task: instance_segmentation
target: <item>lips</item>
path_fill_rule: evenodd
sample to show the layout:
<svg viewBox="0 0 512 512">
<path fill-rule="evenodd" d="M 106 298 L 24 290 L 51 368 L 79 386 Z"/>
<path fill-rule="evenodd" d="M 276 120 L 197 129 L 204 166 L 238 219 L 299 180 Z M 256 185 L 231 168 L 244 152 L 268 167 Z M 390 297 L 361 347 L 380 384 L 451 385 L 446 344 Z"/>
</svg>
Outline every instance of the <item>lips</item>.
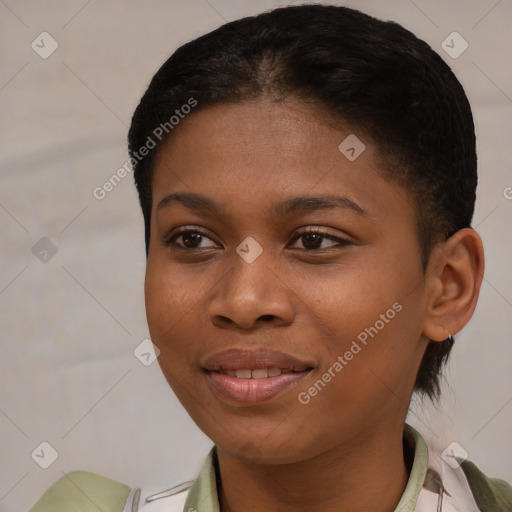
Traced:
<svg viewBox="0 0 512 512">
<path fill-rule="evenodd" d="M 299 359 L 288 354 L 273 350 L 261 349 L 244 350 L 240 349 L 229 349 L 216 354 L 208 358 L 202 365 L 208 377 L 208 381 L 213 391 L 221 398 L 235 404 L 254 404 L 272 398 L 284 390 L 294 386 L 312 370 L 314 364 L 308 361 Z"/>
<path fill-rule="evenodd" d="M 257 379 L 262 378 L 273 377 L 288 373 L 292 373 L 292 370 L 283 369 L 275 367 L 270 367 L 268 368 L 260 368 L 256 369 L 242 368 L 234 370 L 219 370 L 219 373 L 227 375 L 241 379 Z"/>
<path fill-rule="evenodd" d="M 207 359 L 202 365 L 205 370 L 219 372 L 246 369 L 254 370 L 265 369 L 279 369 L 283 372 L 300 372 L 313 367 L 312 363 L 295 357 L 282 352 L 266 349 L 254 349 L 250 350 L 234 349 L 230 349 L 218 353 Z"/>
</svg>

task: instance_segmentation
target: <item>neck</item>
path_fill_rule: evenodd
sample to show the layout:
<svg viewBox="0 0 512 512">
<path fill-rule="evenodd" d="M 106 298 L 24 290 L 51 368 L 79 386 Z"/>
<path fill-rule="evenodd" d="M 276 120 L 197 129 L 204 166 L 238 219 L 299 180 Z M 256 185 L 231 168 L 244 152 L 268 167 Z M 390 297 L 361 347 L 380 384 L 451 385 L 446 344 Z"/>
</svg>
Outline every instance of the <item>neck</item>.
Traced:
<svg viewBox="0 0 512 512">
<path fill-rule="evenodd" d="M 368 435 L 361 435 L 312 458 L 291 464 L 251 464 L 233 457 L 217 447 L 219 503 L 221 512 L 289 512 L 304 509 L 313 512 L 353 512 L 370 509 L 375 512 L 393 512 L 405 489 L 410 469 L 405 462 L 403 440 L 403 423 L 390 432 L 388 428 L 381 431 L 373 431 Z"/>
</svg>

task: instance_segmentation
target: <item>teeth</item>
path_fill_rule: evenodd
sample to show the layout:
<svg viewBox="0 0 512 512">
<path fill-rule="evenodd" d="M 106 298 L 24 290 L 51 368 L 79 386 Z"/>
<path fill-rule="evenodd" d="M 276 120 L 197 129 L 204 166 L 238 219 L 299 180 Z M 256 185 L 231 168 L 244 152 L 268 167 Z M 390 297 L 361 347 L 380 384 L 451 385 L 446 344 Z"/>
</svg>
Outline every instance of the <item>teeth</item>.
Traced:
<svg viewBox="0 0 512 512">
<path fill-rule="evenodd" d="M 268 375 L 267 369 L 265 368 L 262 369 L 252 370 L 252 378 L 266 378 Z"/>
<path fill-rule="evenodd" d="M 225 369 L 224 373 L 230 376 L 239 378 L 240 379 L 246 379 L 255 378 L 253 379 L 272 377 L 281 375 L 283 373 L 289 373 L 289 370 L 282 370 L 278 368 L 263 368 L 252 370 L 248 369 L 226 370 Z"/>
</svg>

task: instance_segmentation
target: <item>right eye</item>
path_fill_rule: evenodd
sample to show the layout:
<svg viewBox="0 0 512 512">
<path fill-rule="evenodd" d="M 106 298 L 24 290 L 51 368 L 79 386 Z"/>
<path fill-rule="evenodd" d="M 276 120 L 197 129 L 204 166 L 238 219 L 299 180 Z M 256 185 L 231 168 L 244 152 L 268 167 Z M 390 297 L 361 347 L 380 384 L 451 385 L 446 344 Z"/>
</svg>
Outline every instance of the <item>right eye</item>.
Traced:
<svg viewBox="0 0 512 512">
<path fill-rule="evenodd" d="M 202 239 L 206 238 L 213 242 L 213 240 L 208 236 L 206 232 L 196 228 L 192 229 L 188 228 L 179 228 L 179 230 L 174 232 L 163 241 L 165 245 L 172 249 L 183 250 L 206 249 L 212 248 L 212 246 L 200 246 Z M 181 238 L 183 243 L 177 243 L 176 241 Z"/>
</svg>

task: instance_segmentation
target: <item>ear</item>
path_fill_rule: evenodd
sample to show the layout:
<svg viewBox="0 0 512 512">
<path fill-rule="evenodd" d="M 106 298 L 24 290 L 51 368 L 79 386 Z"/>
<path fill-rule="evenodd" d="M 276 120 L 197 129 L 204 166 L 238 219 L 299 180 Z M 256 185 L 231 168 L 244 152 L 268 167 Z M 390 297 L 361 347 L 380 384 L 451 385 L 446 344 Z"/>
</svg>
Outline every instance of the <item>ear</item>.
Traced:
<svg viewBox="0 0 512 512">
<path fill-rule="evenodd" d="M 428 289 L 427 308 L 423 330 L 423 334 L 432 341 L 441 341 L 458 332 L 468 323 L 475 310 L 483 277 L 484 267 L 484 256 L 482 240 L 476 231 L 470 228 L 465 228 L 457 232 L 433 250 L 426 271 L 426 278 L 429 283 Z"/>
</svg>

